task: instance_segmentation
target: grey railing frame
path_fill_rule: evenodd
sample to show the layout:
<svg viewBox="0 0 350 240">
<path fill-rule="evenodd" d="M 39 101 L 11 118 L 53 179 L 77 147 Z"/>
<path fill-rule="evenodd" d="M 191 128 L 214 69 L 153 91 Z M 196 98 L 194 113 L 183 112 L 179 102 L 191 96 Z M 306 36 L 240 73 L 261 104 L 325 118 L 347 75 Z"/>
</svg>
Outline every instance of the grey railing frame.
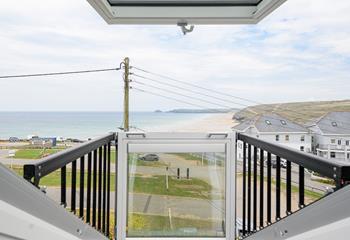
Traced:
<svg viewBox="0 0 350 240">
<path fill-rule="evenodd" d="M 240 140 L 257 147 L 265 150 L 283 159 L 287 159 L 291 162 L 301 166 L 312 171 L 314 171 L 322 175 L 331 179 L 335 180 L 338 189 L 347 181 L 350 181 L 350 164 L 334 159 L 328 159 L 300 151 L 284 146 L 265 141 L 257 138 L 246 135 L 241 133 L 237 133 L 237 140 Z"/>
<path fill-rule="evenodd" d="M 49 156 L 44 158 L 41 160 L 32 164 L 25 164 L 24 167 L 23 176 L 27 181 L 32 182 L 37 187 L 41 178 L 63 167 L 84 155 L 102 146 L 107 144 L 112 141 L 115 141 L 116 137 L 116 133 L 113 132 L 106 135 L 93 140 L 88 141 L 84 143 Z"/>
</svg>

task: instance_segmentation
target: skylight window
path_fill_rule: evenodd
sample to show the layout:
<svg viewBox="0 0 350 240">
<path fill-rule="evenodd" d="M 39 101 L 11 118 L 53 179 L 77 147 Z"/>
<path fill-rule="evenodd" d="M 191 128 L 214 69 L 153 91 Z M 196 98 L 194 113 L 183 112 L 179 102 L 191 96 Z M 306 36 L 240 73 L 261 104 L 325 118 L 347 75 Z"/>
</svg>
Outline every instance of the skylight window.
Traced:
<svg viewBox="0 0 350 240">
<path fill-rule="evenodd" d="M 332 126 L 335 127 L 337 127 L 337 123 L 336 122 L 332 122 Z"/>
<path fill-rule="evenodd" d="M 287 0 L 87 0 L 103 18 L 108 24 L 172 24 L 181 26 L 182 24 L 255 24 L 259 22 L 271 13 Z"/>
<path fill-rule="evenodd" d="M 280 120 L 282 125 L 287 125 L 286 121 L 284 120 Z"/>
<path fill-rule="evenodd" d="M 265 122 L 267 125 L 271 125 L 271 122 L 269 120 L 265 120 Z"/>
<path fill-rule="evenodd" d="M 213 0 L 108 0 L 111 6 L 256 6 L 262 1 L 260 0 L 221 0 L 217 1 Z"/>
</svg>

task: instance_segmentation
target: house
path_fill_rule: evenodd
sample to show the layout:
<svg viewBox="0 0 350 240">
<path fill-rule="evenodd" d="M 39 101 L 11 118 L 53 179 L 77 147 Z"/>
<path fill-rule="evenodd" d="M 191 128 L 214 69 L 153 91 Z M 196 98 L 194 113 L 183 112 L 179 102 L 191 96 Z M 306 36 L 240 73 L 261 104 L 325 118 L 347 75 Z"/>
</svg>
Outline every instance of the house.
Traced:
<svg viewBox="0 0 350 240">
<path fill-rule="evenodd" d="M 32 138 L 32 140 L 30 142 L 31 145 L 35 147 L 49 147 L 47 148 L 55 147 L 57 144 L 57 139 L 54 137 L 50 137 L 42 138 L 36 137 L 38 138 Z"/>
<path fill-rule="evenodd" d="M 313 142 L 313 150 L 315 154 L 322 157 L 338 159 L 343 160 L 350 161 L 350 112 L 329 112 L 329 113 L 312 122 L 308 124 L 308 129 L 314 133 Z"/>
<path fill-rule="evenodd" d="M 248 119 L 233 127 L 232 130 L 242 133 L 267 141 L 280 144 L 288 147 L 307 152 L 311 152 L 312 146 L 311 142 L 312 138 L 309 130 L 303 126 L 289 120 L 277 114 L 273 113 L 269 113 L 267 114 L 261 114 L 254 117 L 255 118 Z M 243 152 L 239 149 L 243 148 L 240 143 L 238 146 L 238 156 L 241 160 Z"/>
</svg>

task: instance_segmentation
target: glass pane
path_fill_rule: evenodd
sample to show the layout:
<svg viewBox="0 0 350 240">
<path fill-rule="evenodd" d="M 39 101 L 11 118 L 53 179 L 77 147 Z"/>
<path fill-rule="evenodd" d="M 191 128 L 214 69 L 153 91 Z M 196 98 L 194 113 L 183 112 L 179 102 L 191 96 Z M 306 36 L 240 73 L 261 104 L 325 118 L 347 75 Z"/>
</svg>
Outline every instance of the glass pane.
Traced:
<svg viewBox="0 0 350 240">
<path fill-rule="evenodd" d="M 127 237 L 225 237 L 225 153 L 129 153 L 128 158 L 128 202 Z"/>
<path fill-rule="evenodd" d="M 109 0 L 109 2 L 112 6 L 125 5 L 140 5 L 144 6 L 149 5 L 157 5 L 155 4 L 164 5 L 174 6 L 185 5 L 195 5 L 193 6 L 199 5 L 197 6 L 204 5 L 213 5 L 213 6 L 217 5 L 238 6 L 254 6 L 258 5 L 261 1 L 262 0 Z"/>
</svg>

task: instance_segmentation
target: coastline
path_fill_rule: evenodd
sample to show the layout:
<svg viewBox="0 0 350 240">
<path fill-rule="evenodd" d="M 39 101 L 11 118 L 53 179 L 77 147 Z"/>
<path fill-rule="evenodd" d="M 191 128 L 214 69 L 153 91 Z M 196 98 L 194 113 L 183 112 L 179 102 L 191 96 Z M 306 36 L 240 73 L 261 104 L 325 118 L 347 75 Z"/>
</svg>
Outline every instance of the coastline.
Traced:
<svg viewBox="0 0 350 240">
<path fill-rule="evenodd" d="M 177 127 L 174 131 L 179 132 L 227 132 L 232 131 L 231 128 L 239 123 L 232 119 L 232 118 L 234 114 L 235 113 L 231 112 L 229 113 L 221 113 L 211 114 L 211 115 L 189 121 L 182 124 Z"/>
</svg>

